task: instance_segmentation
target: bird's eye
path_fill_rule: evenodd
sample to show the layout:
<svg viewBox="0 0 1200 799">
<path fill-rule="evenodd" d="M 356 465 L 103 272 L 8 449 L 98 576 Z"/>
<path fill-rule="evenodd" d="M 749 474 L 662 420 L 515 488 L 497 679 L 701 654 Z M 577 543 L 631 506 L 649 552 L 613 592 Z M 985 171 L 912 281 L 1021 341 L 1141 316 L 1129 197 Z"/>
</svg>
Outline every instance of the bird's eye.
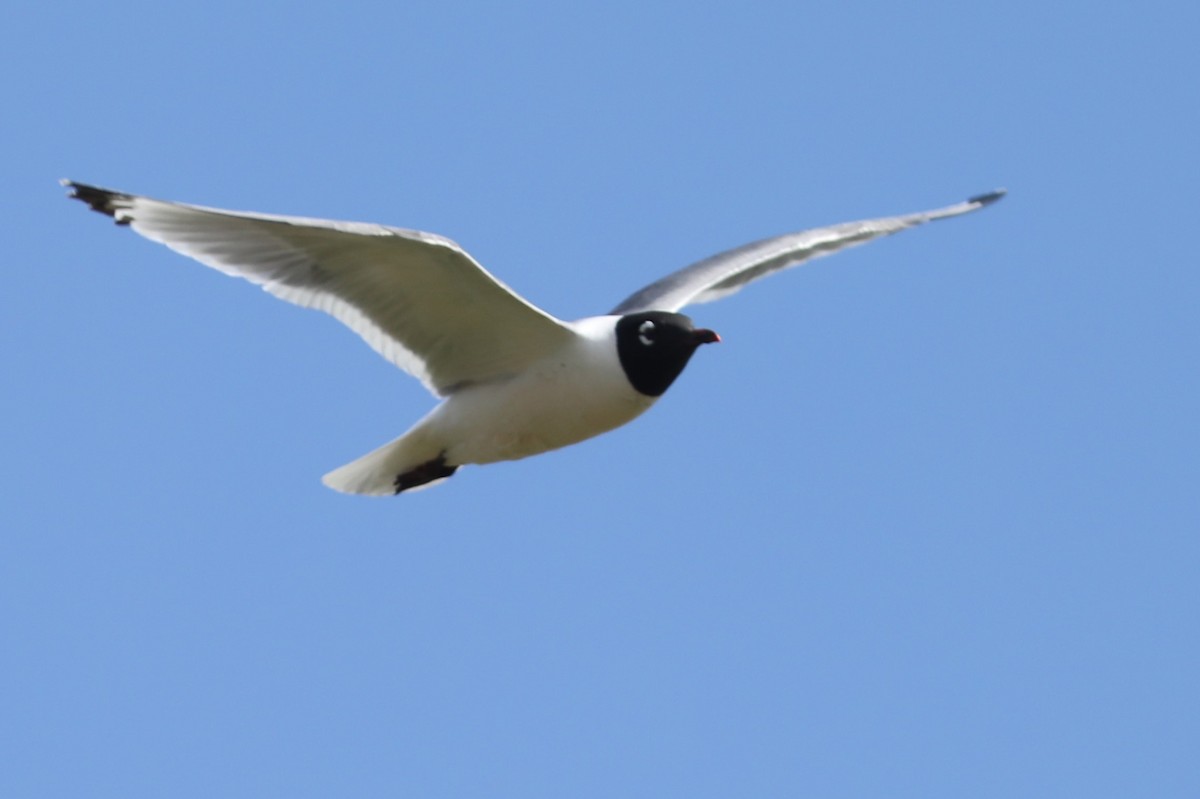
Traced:
<svg viewBox="0 0 1200 799">
<path fill-rule="evenodd" d="M 646 346 L 650 346 L 654 343 L 653 336 L 655 326 L 652 321 L 645 321 L 638 327 L 638 336 L 641 343 Z"/>
</svg>

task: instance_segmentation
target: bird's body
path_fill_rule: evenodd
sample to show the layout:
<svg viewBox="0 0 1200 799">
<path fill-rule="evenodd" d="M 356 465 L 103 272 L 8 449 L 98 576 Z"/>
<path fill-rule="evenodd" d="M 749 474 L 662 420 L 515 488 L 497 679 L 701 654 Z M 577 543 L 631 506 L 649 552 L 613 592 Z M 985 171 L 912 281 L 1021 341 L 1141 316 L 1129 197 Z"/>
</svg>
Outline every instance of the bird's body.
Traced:
<svg viewBox="0 0 1200 799">
<path fill-rule="evenodd" d="M 434 234 L 370 224 L 233 212 L 168 202 L 65 181 L 74 197 L 143 235 L 228 274 L 246 278 L 284 300 L 330 313 L 363 337 L 372 348 L 421 381 L 443 401 L 399 438 L 324 476 L 327 486 L 349 493 L 392 494 L 446 479 L 460 466 L 519 459 L 580 442 L 627 423 L 651 407 L 679 375 L 699 346 L 720 338 L 676 311 L 686 305 L 725 297 L 754 280 L 799 263 L 922 223 L 974 211 L 1001 198 L 1002 190 L 934 211 L 817 228 L 749 244 L 686 267 L 636 292 L 605 315 L 565 323 L 532 306 L 486 272 L 458 244 Z"/>
<path fill-rule="evenodd" d="M 535 363 L 518 374 L 477 385 L 468 385 L 453 393 L 403 435 L 371 453 L 326 475 L 323 481 L 332 488 L 349 493 L 388 494 L 397 492 L 396 480 L 425 464 L 442 460 L 448 465 L 484 464 L 524 458 L 577 443 L 627 423 L 651 407 L 657 398 L 637 392 L 625 377 L 616 354 L 615 317 L 593 317 L 572 324 L 580 334 L 560 352 Z"/>
</svg>

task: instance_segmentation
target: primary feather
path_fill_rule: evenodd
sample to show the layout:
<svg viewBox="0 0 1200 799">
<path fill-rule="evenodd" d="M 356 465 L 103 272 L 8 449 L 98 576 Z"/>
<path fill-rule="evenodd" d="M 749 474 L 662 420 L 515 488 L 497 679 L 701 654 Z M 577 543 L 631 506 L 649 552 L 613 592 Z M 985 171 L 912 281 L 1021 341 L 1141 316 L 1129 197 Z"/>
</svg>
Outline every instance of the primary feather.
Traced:
<svg viewBox="0 0 1200 799">
<path fill-rule="evenodd" d="M 378 353 L 423 382 L 435 395 L 445 395 L 465 385 L 493 380 L 520 371 L 575 336 L 563 323 L 522 299 L 481 267 L 455 242 L 433 234 L 373 224 L 226 211 L 126 194 L 67 181 L 75 197 L 140 234 L 225 273 L 252 281 L 283 300 L 329 313 L 361 336 Z"/>
<path fill-rule="evenodd" d="M 983 208 L 1004 196 L 1006 190 L 1000 189 L 944 208 L 904 215 L 843 223 L 760 240 L 710 257 L 672 273 L 639 290 L 616 306 L 611 313 L 622 314 L 648 310 L 677 311 L 686 305 L 714 301 L 736 292 L 749 283 L 784 269 L 931 221 L 957 216 Z"/>
</svg>

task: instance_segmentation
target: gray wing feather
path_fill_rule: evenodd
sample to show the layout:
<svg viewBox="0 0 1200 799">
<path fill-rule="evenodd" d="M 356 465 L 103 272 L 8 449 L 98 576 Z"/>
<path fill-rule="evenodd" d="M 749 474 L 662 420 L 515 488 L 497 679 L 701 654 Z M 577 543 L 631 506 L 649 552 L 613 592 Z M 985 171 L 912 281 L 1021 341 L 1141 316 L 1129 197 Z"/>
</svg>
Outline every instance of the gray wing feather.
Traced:
<svg viewBox="0 0 1200 799">
<path fill-rule="evenodd" d="M 758 241 L 718 254 L 677 271 L 639 290 L 614 308 L 612 314 L 624 314 L 648 310 L 676 311 L 689 304 L 713 301 L 734 293 L 752 281 L 811 260 L 928 222 L 969 213 L 996 202 L 1004 196 L 1005 190 L 999 189 L 947 207 L 918 213 L 838 224 Z"/>
<path fill-rule="evenodd" d="M 156 200 L 65 181 L 74 196 L 140 234 L 229 275 L 245 278 L 284 300 L 330 314 L 359 334 L 375 351 L 422 381 L 435 394 L 444 395 L 463 385 L 496 379 L 515 373 L 577 335 L 558 320 L 531 305 L 490 275 L 453 241 L 432 234 L 372 224 L 244 213 Z"/>
</svg>

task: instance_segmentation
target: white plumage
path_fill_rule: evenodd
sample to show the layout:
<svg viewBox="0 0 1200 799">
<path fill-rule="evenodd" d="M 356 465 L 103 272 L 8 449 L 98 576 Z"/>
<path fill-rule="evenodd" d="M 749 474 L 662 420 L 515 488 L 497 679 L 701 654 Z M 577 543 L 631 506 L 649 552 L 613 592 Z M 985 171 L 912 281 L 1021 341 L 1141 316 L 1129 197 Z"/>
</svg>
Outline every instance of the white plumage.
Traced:
<svg viewBox="0 0 1200 799">
<path fill-rule="evenodd" d="M 649 408 L 682 370 L 698 345 L 720 339 L 675 312 L 687 305 L 728 296 L 754 280 L 809 260 L 926 222 L 971 212 L 999 200 L 1002 190 L 934 211 L 834 225 L 752 243 L 686 267 L 634 293 L 607 315 L 565 323 L 535 307 L 488 273 L 453 241 L 433 234 L 372 224 L 237 212 L 163 201 L 66 181 L 74 196 L 144 236 L 227 274 L 250 280 L 283 300 L 329 313 L 355 331 L 375 350 L 445 400 L 399 438 L 325 476 L 327 486 L 350 493 L 389 494 L 438 482 L 463 465 L 517 459 L 573 444 L 625 424 Z"/>
</svg>

